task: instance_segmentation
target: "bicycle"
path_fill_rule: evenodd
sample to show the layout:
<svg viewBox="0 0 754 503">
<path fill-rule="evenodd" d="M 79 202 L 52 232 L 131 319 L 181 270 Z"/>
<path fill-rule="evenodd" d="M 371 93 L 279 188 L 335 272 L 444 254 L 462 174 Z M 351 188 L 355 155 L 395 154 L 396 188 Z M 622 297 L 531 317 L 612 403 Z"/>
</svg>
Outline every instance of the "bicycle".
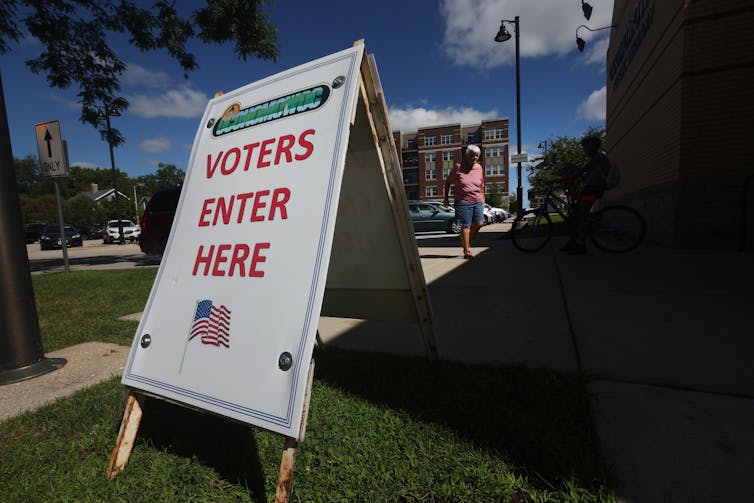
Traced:
<svg viewBox="0 0 754 503">
<path fill-rule="evenodd" d="M 633 208 L 622 205 L 606 207 L 589 213 L 588 234 L 591 241 L 596 247 L 604 251 L 614 253 L 623 253 L 633 250 L 641 244 L 646 234 L 646 223 L 644 217 Z M 569 228 L 575 224 L 575 215 L 571 215 L 570 206 L 567 201 L 549 191 L 544 201 L 538 208 L 525 211 L 522 215 L 514 220 L 510 233 L 513 245 L 518 249 L 525 252 L 535 252 L 547 245 L 553 235 L 553 225 L 550 209 L 560 216 Z"/>
</svg>

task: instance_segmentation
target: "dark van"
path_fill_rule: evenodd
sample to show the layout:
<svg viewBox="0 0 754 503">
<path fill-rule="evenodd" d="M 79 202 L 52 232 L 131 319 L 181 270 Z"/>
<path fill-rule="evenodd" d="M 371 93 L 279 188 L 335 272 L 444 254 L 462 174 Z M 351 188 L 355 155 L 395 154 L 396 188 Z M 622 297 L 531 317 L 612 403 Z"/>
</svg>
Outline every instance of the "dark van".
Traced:
<svg viewBox="0 0 754 503">
<path fill-rule="evenodd" d="M 163 254 L 165 249 L 175 215 L 180 195 L 181 188 L 169 189 L 160 191 L 154 194 L 147 204 L 145 211 L 140 221 L 141 232 L 140 241 L 140 247 L 142 252 L 150 254 Z"/>
</svg>

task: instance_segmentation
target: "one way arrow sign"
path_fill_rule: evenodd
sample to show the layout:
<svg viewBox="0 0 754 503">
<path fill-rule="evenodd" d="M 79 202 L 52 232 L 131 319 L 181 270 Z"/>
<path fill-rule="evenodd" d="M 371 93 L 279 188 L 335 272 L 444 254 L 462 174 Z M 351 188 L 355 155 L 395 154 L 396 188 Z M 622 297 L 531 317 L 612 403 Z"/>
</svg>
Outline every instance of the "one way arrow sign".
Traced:
<svg viewBox="0 0 754 503">
<path fill-rule="evenodd" d="M 62 138 L 59 121 L 58 120 L 36 124 L 35 128 L 40 164 L 42 168 L 42 174 L 55 177 L 60 176 L 68 176 L 69 172 L 66 152 Z"/>
</svg>

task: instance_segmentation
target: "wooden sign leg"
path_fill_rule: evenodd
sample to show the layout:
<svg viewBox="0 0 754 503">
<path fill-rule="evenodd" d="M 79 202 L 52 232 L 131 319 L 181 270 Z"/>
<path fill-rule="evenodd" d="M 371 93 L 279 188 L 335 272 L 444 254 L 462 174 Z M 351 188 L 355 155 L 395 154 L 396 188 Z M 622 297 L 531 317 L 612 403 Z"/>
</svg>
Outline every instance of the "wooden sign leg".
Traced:
<svg viewBox="0 0 754 503">
<path fill-rule="evenodd" d="M 291 486 L 296 454 L 298 443 L 297 439 L 290 437 L 286 437 L 284 449 L 282 457 L 280 471 L 276 490 L 275 503 L 287 503 L 291 492 Z"/>
<path fill-rule="evenodd" d="M 302 418 L 301 427 L 298 438 L 286 437 L 282 456 L 279 476 L 276 490 L 275 503 L 287 503 L 291 493 L 291 486 L 298 444 L 304 441 L 310 401 L 313 375 L 315 364 L 314 359 L 312 359 L 308 370 L 307 379 L 307 383 L 302 412 Z"/>
<path fill-rule="evenodd" d="M 142 410 L 136 394 L 132 392 L 129 395 L 121 424 L 116 443 L 112 451 L 108 466 L 106 472 L 106 477 L 111 480 L 121 471 L 123 470 L 128 462 L 138 430 L 142 416 Z"/>
</svg>

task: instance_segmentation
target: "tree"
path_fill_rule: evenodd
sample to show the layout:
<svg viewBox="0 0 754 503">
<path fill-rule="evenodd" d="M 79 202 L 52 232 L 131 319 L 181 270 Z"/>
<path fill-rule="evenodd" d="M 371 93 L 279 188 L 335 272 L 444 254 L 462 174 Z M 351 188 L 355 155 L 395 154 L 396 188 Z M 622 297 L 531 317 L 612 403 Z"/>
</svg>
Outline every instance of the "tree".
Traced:
<svg viewBox="0 0 754 503">
<path fill-rule="evenodd" d="M 137 178 L 135 182 L 140 187 L 142 192 L 151 195 L 160 190 L 174 188 L 182 185 L 185 175 L 185 171 L 178 169 L 174 164 L 167 164 L 159 162 L 155 174 L 144 175 Z"/>
<path fill-rule="evenodd" d="M 485 193 L 485 198 L 487 203 L 494 207 L 501 207 L 503 198 L 503 193 L 501 189 L 501 184 L 496 183 L 492 183 L 489 192 Z"/>
<path fill-rule="evenodd" d="M 605 129 L 591 128 L 580 137 L 562 136 L 548 141 L 548 148 L 540 162 L 529 168 L 529 181 L 535 193 L 541 195 L 557 189 L 565 190 L 574 194 L 578 189 L 577 184 L 564 185 L 561 180 L 569 175 L 574 166 L 579 167 L 583 166 L 586 160 L 580 142 L 582 136 L 595 135 L 601 137 L 604 146 L 605 138 Z"/>
<path fill-rule="evenodd" d="M 11 51 L 11 42 L 19 42 L 23 35 L 18 26 L 24 26 L 43 46 L 42 54 L 26 62 L 33 73 L 45 75 L 50 86 L 64 89 L 77 86 L 82 109 L 80 120 L 97 128 L 107 142 L 107 129 L 99 117 L 111 111 L 122 112 L 128 108 L 128 101 L 119 96 L 120 78 L 127 67 L 107 42 L 108 36 L 117 33 L 127 34 L 132 45 L 143 51 L 166 50 L 182 67 L 185 75 L 199 66 L 186 44 L 195 37 L 204 43 L 233 43 L 235 53 L 245 61 L 248 56 L 277 60 L 278 54 L 277 30 L 269 23 L 263 10 L 264 4 L 271 4 L 271 0 L 207 0 L 206 5 L 185 17 L 176 10 L 176 1 L 158 0 L 148 9 L 139 0 L 60 0 L 45 2 L 34 0 L 3 0 L 0 4 L 0 55 Z M 124 139 L 117 129 L 111 129 L 109 141 L 115 146 L 123 143 Z"/>
</svg>

